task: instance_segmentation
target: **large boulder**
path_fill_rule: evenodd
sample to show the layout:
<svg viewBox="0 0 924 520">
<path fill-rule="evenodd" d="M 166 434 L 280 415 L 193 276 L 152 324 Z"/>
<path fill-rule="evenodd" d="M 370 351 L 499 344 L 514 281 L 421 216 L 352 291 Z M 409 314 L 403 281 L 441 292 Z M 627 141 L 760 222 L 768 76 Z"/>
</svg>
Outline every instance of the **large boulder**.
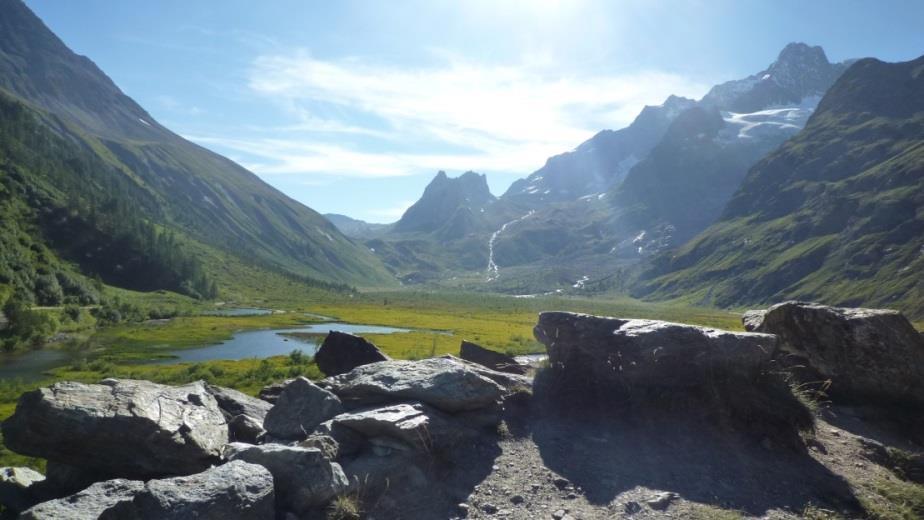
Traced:
<svg viewBox="0 0 924 520">
<path fill-rule="evenodd" d="M 746 328 L 753 331 L 776 334 L 780 339 L 780 361 L 787 365 L 808 367 L 808 372 L 802 372 L 800 378 L 818 381 L 830 380 L 828 391 L 832 396 L 858 400 L 884 401 L 895 404 L 912 401 L 924 405 L 924 339 L 900 312 L 891 310 L 831 307 L 814 303 L 796 302 L 783 302 L 763 311 L 748 311 L 743 320 Z"/>
<path fill-rule="evenodd" d="M 14 414 L 2 424 L 4 443 L 13 451 L 79 467 L 87 471 L 109 476 L 141 479 L 199 472 L 219 460 L 221 447 L 229 441 L 225 419 L 216 401 L 201 382 L 175 387 L 166 386 L 144 381 L 108 379 L 99 384 L 64 382 L 22 394 Z"/>
<path fill-rule="evenodd" d="M 34 487 L 44 481 L 45 477 L 40 473 L 29 468 L 21 467 L 2 467 L 0 471 L 0 505 L 12 511 L 22 511 L 37 502 Z"/>
<path fill-rule="evenodd" d="M 18 518 L 22 520 L 96 520 L 100 518 L 122 519 L 131 518 L 131 501 L 144 487 L 144 482 L 119 479 L 96 483 L 81 491 L 68 497 L 44 502 L 22 512 Z"/>
<path fill-rule="evenodd" d="M 268 434 L 275 438 L 281 439 L 298 440 L 306 438 L 320 423 L 335 416 L 342 411 L 342 405 L 340 399 L 330 391 L 320 388 L 304 377 L 298 377 L 287 385 L 277 399 L 276 403 L 266 416 L 263 425 Z"/>
<path fill-rule="evenodd" d="M 776 337 L 768 334 L 740 333 L 656 320 L 622 319 L 564 312 L 543 312 L 534 331 L 536 338 L 546 345 L 552 369 L 574 381 L 595 386 L 634 387 L 691 387 L 709 383 L 719 374 L 748 376 L 765 368 L 776 348 Z"/>
<path fill-rule="evenodd" d="M 390 401 L 412 400 L 422 402 L 449 413 L 480 409 L 495 405 L 506 393 L 504 388 L 454 358 L 432 358 L 419 361 L 386 361 L 360 366 L 345 374 L 325 379 L 320 384 L 343 399 L 363 404 L 378 404 Z"/>
<path fill-rule="evenodd" d="M 377 362 L 390 360 L 390 358 L 382 352 L 372 343 L 361 337 L 337 331 L 330 331 L 323 343 L 314 356 L 315 361 L 321 371 L 328 376 L 339 375 L 350 371 L 359 366 Z"/>
<path fill-rule="evenodd" d="M 274 444 L 256 446 L 240 443 L 233 443 L 226 446 L 224 450 L 225 458 L 232 461 L 244 461 L 264 467 L 273 475 L 278 502 L 282 508 L 299 514 L 323 505 L 347 489 L 348 481 L 339 464 L 330 461 L 320 449 L 296 447 Z"/>
<path fill-rule="evenodd" d="M 206 385 L 207 389 L 217 401 L 219 407 L 228 421 L 240 415 L 244 415 L 256 420 L 257 422 L 262 423 L 266 415 L 272 407 L 272 404 L 264 400 L 255 398 L 233 389 L 212 385 Z"/>
<path fill-rule="evenodd" d="M 418 451 L 429 451 L 436 447 L 451 445 L 471 431 L 466 425 L 453 420 L 437 410 L 421 403 L 401 403 L 392 405 L 359 410 L 339 415 L 331 420 L 333 427 L 341 426 L 362 434 L 371 444 L 389 448 L 401 449 L 402 445 L 408 449 L 412 448 Z M 401 444 L 390 443 L 387 439 L 399 440 Z"/>
<path fill-rule="evenodd" d="M 529 368 L 517 362 L 513 357 L 487 349 L 471 342 L 463 340 L 460 347 L 459 357 L 464 360 L 479 364 L 488 368 L 496 371 L 523 375 Z"/>
<path fill-rule="evenodd" d="M 194 518 L 204 520 L 262 520 L 275 518 L 275 500 L 273 478 L 269 471 L 262 466 L 241 461 L 233 461 L 197 474 L 166 479 L 148 481 L 132 501 L 132 512 L 126 511 L 112 518 L 147 520 L 182 520 Z"/>
</svg>

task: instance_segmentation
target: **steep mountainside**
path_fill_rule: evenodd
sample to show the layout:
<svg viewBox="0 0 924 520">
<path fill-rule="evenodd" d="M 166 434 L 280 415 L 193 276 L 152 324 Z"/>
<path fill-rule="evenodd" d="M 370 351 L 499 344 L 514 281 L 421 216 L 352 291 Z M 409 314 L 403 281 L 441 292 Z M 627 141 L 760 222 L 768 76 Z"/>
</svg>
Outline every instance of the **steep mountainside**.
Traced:
<svg viewBox="0 0 924 520">
<path fill-rule="evenodd" d="M 694 105 L 695 101 L 671 95 L 661 106 L 646 106 L 629 127 L 618 130 L 603 130 L 574 150 L 549 158 L 544 166 L 529 176 L 514 183 L 502 197 L 505 202 L 513 203 L 534 209 L 550 203 L 574 200 L 584 196 L 603 192 L 622 181 L 631 168 L 640 161 L 663 136 L 671 122 L 681 113 Z"/>
<path fill-rule="evenodd" d="M 361 284 L 388 284 L 391 278 L 372 254 L 341 234 L 334 226 L 314 211 L 285 196 L 233 162 L 185 140 L 158 124 L 148 113 L 121 92 L 115 84 L 87 58 L 74 54 L 19 0 L 0 0 L 0 88 L 40 112 L 52 115 L 58 123 L 53 129 L 59 136 L 93 152 L 114 171 L 132 181 L 134 194 L 143 193 L 157 212 L 160 221 L 175 227 L 194 239 L 276 269 L 327 280 Z M 49 117 L 41 115 L 39 121 L 49 121 Z M 124 201 L 132 207 L 134 198 Z"/>
<path fill-rule="evenodd" d="M 919 316 L 924 314 L 924 122 L 924 57 L 910 62 L 889 64 L 868 58 L 855 63 L 826 94 L 803 131 L 753 167 L 723 213 L 722 218 L 672 256 L 660 257 L 638 288 L 639 294 L 657 297 L 691 297 L 723 305 L 749 304 L 793 297 L 843 304 L 858 303 L 901 307 Z"/>
</svg>

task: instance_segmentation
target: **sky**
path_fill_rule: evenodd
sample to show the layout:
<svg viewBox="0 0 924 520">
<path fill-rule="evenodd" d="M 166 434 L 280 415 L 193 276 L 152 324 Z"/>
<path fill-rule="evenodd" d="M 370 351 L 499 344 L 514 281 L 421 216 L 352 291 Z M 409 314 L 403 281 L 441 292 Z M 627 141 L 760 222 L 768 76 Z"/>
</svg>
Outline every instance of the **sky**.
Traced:
<svg viewBox="0 0 924 520">
<path fill-rule="evenodd" d="M 831 61 L 871 56 L 888 61 L 905 61 L 924 54 L 924 1 L 785 0 L 460 0 L 332 1 L 168 0 L 26 0 L 27 5 L 75 52 L 88 56 L 128 94 L 171 130 L 240 163 L 283 192 L 322 213 L 340 213 L 372 222 L 395 222 L 440 169 L 454 176 L 469 170 L 486 173 L 492 193 L 500 196 L 512 182 L 540 168 L 548 157 L 571 150 L 598 131 L 626 127 L 645 105 L 658 105 L 670 94 L 701 98 L 713 84 L 754 74 L 768 66 L 786 44 L 796 40 L 823 47 Z"/>
</svg>

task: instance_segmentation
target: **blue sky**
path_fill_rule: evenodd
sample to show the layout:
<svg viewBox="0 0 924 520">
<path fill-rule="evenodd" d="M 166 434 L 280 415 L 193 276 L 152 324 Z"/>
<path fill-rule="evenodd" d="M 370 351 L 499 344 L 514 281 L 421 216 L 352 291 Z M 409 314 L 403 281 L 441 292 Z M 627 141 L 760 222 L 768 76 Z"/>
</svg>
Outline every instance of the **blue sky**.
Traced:
<svg viewBox="0 0 924 520">
<path fill-rule="evenodd" d="M 794 40 L 823 46 L 832 61 L 871 55 L 889 61 L 911 60 L 924 52 L 924 2 L 911 1 L 559 0 L 361 1 L 129 0 L 26 0 L 28 5 L 74 50 L 93 59 L 119 86 L 169 128 L 244 165 L 287 194 L 321 212 L 337 212 L 375 222 L 394 222 L 440 168 L 453 176 L 470 169 L 487 174 L 492 191 L 499 196 L 513 181 L 541 167 L 547 157 L 571 149 L 600 129 L 625 127 L 645 104 L 660 104 L 669 93 L 698 98 L 713 84 L 758 72 L 771 62 L 785 44 Z"/>
</svg>

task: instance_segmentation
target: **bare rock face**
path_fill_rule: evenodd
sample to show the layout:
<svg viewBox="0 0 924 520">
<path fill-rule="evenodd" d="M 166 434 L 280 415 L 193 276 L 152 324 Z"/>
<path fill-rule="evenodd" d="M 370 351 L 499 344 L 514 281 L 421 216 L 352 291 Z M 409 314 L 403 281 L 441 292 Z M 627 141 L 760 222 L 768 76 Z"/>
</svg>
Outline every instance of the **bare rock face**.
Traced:
<svg viewBox="0 0 924 520">
<path fill-rule="evenodd" d="M 459 357 L 464 360 L 479 364 L 488 368 L 496 371 L 522 375 L 526 373 L 527 367 L 517 362 L 513 357 L 487 349 L 471 342 L 463 340 L 461 344 Z"/>
<path fill-rule="evenodd" d="M 201 382 L 175 387 L 166 386 L 144 381 L 110 379 L 94 385 L 70 382 L 63 382 L 23 394 L 14 413 L 2 426 L 4 441 L 9 448 L 18 453 L 40 457 L 111 476 L 141 479 L 199 472 L 219 460 L 220 448 L 229 441 L 225 419 L 216 401 Z"/>
<path fill-rule="evenodd" d="M 405 400 L 419 401 L 449 413 L 479 409 L 495 405 L 505 394 L 506 389 L 452 357 L 443 357 L 414 361 L 387 361 L 360 366 L 345 374 L 325 379 L 320 383 L 343 399 L 365 404 L 375 404 Z"/>
<path fill-rule="evenodd" d="M 274 444 L 255 446 L 239 443 L 231 443 L 224 448 L 224 458 L 233 461 L 243 461 L 263 467 L 272 474 L 280 505 L 290 512 L 303 513 L 325 504 L 347 489 L 348 481 L 339 464 L 330 461 L 320 449 L 296 447 Z"/>
<path fill-rule="evenodd" d="M 321 346 L 316 353 L 314 358 L 320 370 L 327 376 L 333 376 L 345 373 L 359 366 L 377 362 L 390 360 L 390 358 L 382 352 L 372 343 L 361 337 L 346 333 L 335 331 L 331 331 L 327 336 Z"/>
<path fill-rule="evenodd" d="M 26 467 L 2 467 L 0 471 L 0 505 L 12 511 L 22 511 L 36 502 L 33 486 L 44 481 L 45 477 L 36 471 Z"/>
<path fill-rule="evenodd" d="M 298 377 L 286 386 L 277 399 L 276 403 L 267 415 L 264 421 L 264 429 L 274 438 L 294 440 L 304 439 L 322 422 L 333 417 L 342 411 L 342 405 L 340 399 L 332 393 L 319 387 L 304 377 Z"/>
<path fill-rule="evenodd" d="M 886 401 L 896 405 L 908 401 L 924 405 L 924 339 L 900 312 L 891 310 L 831 307 L 814 303 L 796 302 L 786 302 L 769 307 L 766 311 L 748 311 L 743 322 L 748 330 L 776 334 L 780 339 L 781 359 L 792 364 L 804 364 L 813 373 L 799 375 L 804 378 L 813 377 L 815 381 L 831 380 L 831 385 L 828 391 L 832 396 L 840 396 L 855 400 Z"/>
<path fill-rule="evenodd" d="M 583 382 L 602 386 L 635 387 L 691 387 L 707 383 L 718 373 L 744 375 L 757 372 L 766 366 L 776 349 L 777 338 L 768 334 L 740 333 L 653 320 L 622 319 L 564 312 L 543 312 L 534 331 L 536 338 L 547 346 L 551 368 Z"/>
<path fill-rule="evenodd" d="M 115 479 L 94 484 L 76 494 L 63 498 L 41 503 L 23 512 L 18 518 L 22 520 L 96 520 L 101 518 L 122 519 L 131 518 L 131 502 L 135 495 L 144 488 L 144 482 L 119 479 Z"/>
<path fill-rule="evenodd" d="M 275 515 L 275 499 L 272 475 L 264 467 L 240 461 L 233 461 L 197 474 L 181 477 L 149 481 L 133 499 L 131 513 L 125 512 L 112 518 L 147 520 L 166 520 L 201 519 L 226 520 L 230 519 L 251 520 L 272 519 Z"/>
</svg>

